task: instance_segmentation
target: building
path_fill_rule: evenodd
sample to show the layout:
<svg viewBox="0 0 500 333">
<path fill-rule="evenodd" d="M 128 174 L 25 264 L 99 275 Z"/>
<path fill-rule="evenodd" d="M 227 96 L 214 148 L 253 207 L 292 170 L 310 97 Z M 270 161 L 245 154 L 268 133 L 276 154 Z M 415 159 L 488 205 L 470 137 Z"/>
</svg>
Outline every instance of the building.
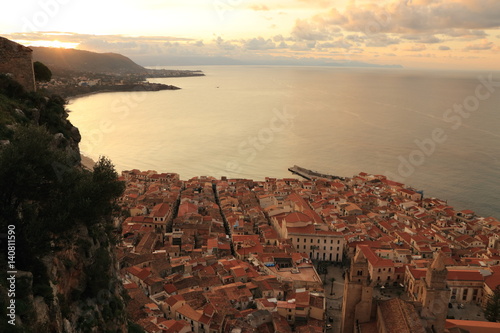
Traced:
<svg viewBox="0 0 500 333">
<path fill-rule="evenodd" d="M 432 264 L 427 270 L 426 275 L 422 282 L 423 291 L 420 299 L 419 300 L 422 304 L 422 310 L 421 315 L 425 320 L 434 333 L 440 333 L 444 332 L 445 326 L 445 322 L 448 310 L 448 302 L 450 298 L 451 291 L 447 285 L 447 276 L 448 272 L 444 263 L 445 255 L 440 251 L 437 255 Z"/>
<path fill-rule="evenodd" d="M 328 225 L 317 221 L 321 219 L 315 212 L 308 210 L 308 214 L 301 212 L 296 212 L 278 215 L 271 218 L 272 223 L 281 238 L 286 239 L 291 239 L 297 251 L 303 253 L 307 253 L 311 259 L 327 261 L 342 261 L 343 250 L 344 246 L 344 236 L 339 232 L 329 230 Z"/>
<path fill-rule="evenodd" d="M 342 309 L 341 330 L 342 333 L 350 333 L 357 332 L 356 328 L 357 324 L 370 322 L 373 312 L 373 288 L 370 284 L 368 261 L 362 250 L 358 248 L 357 252 L 351 260 L 351 266 L 349 271 L 345 278 Z"/>
<path fill-rule="evenodd" d="M 341 323 L 341 333 L 368 332 L 388 333 L 415 332 L 426 332 L 441 333 L 445 332 L 446 317 L 448 312 L 448 302 L 451 292 L 447 285 L 448 272 L 444 263 L 444 254 L 439 252 L 432 264 L 419 282 L 420 293 L 417 300 L 409 302 L 398 299 L 392 299 L 385 301 L 378 301 L 373 298 L 373 288 L 370 283 L 369 266 L 369 261 L 362 248 L 358 247 L 357 251 L 351 262 L 351 267 L 346 277 L 344 287 L 344 294 Z"/>
</svg>

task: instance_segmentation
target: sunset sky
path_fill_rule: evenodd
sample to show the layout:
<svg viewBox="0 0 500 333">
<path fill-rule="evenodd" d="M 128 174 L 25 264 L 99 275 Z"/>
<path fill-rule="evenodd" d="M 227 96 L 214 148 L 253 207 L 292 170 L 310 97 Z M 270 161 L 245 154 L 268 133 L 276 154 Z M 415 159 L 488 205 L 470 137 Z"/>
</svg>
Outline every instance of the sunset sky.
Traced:
<svg viewBox="0 0 500 333">
<path fill-rule="evenodd" d="M 46 45 L 72 47 L 99 52 L 114 52 L 121 53 L 144 65 L 265 64 L 323 65 L 328 63 L 347 64 L 365 63 L 383 65 L 397 64 L 409 68 L 426 68 L 500 70 L 500 0 L 275 0 L 271 1 L 249 0 L 145 0 L 141 1 L 123 0 L 78 1 L 74 0 L 11 1 L 0 14 L 0 35 L 27 45 Z"/>
</svg>

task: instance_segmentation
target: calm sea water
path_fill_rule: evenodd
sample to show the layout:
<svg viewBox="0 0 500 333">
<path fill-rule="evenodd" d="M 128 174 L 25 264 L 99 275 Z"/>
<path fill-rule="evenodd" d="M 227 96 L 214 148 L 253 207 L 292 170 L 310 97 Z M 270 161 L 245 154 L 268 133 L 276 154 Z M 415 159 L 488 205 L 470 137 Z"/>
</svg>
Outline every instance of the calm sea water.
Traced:
<svg viewBox="0 0 500 333">
<path fill-rule="evenodd" d="M 440 72 L 401 70 L 289 67 L 215 66 L 198 68 L 204 71 L 205 77 L 157 79 L 151 81 L 177 85 L 183 89 L 175 91 L 117 93 L 105 93 L 78 98 L 69 103 L 70 119 L 80 130 L 83 137 L 81 147 L 83 153 L 95 159 L 102 155 L 110 157 L 119 170 L 136 168 L 179 173 L 183 179 L 203 175 L 238 177 L 261 179 L 267 177 L 291 177 L 286 168 L 296 165 L 341 176 L 351 176 L 362 171 L 375 174 L 385 174 L 394 179 L 423 190 L 425 195 L 445 199 L 457 208 L 471 209 L 484 216 L 500 217 L 500 87 L 482 86 L 480 77 L 500 83 L 500 73 Z"/>
</svg>

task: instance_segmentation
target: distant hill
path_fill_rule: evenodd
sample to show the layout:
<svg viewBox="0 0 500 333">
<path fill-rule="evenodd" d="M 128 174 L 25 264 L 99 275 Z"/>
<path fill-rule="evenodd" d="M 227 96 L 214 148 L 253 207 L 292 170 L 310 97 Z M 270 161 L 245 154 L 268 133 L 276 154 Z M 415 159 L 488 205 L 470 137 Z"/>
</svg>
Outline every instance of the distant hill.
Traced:
<svg viewBox="0 0 500 333">
<path fill-rule="evenodd" d="M 68 49 L 44 47 L 30 47 L 33 51 L 33 60 L 42 62 L 46 65 L 56 74 L 61 71 L 90 72 L 96 73 L 119 74 L 144 74 L 148 71 L 143 67 L 137 64 L 127 57 L 116 53 L 97 53 L 88 51 L 73 49 Z"/>
</svg>

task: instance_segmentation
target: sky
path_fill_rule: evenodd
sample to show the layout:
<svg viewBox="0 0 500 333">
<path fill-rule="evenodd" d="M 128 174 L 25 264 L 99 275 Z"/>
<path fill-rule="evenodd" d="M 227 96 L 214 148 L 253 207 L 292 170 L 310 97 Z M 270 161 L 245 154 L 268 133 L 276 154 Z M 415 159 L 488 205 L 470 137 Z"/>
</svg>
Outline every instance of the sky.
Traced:
<svg viewBox="0 0 500 333">
<path fill-rule="evenodd" d="M 399 65 L 409 68 L 485 70 L 500 70 L 500 0 L 237 0 L 85 0 L 26 0 L 8 3 L 0 14 L 0 35 L 27 45 L 70 47 L 99 52 L 114 52 L 124 54 L 143 66 L 230 64 L 322 65 Z"/>
</svg>

